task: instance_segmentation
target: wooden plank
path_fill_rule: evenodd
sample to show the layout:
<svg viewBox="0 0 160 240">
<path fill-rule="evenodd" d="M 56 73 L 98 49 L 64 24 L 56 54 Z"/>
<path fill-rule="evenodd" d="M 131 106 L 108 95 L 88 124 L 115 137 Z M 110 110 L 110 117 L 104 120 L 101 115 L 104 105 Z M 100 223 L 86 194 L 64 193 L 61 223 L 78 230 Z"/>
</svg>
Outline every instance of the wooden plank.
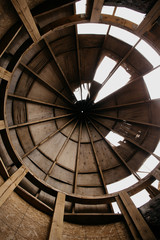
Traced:
<svg viewBox="0 0 160 240">
<path fill-rule="evenodd" d="M 4 120 L 0 120 L 0 130 L 1 130 L 5 129 L 5 125 Z"/>
<path fill-rule="evenodd" d="M 38 29 L 35 22 L 33 17 L 27 4 L 26 0 L 11 0 L 11 1 L 17 12 L 22 21 L 28 32 L 34 42 L 35 42 L 39 41 L 41 37 Z"/>
<path fill-rule="evenodd" d="M 130 198 L 127 192 L 123 191 L 119 193 L 119 196 L 123 203 L 127 211 L 135 225 L 140 235 L 143 240 L 156 240 L 156 239 L 149 227 L 140 213 Z"/>
<path fill-rule="evenodd" d="M 51 227 L 50 231 L 49 240 L 62 240 L 63 224 L 64 213 L 65 203 L 65 194 L 61 192 L 58 192 L 57 195 L 56 203 L 53 216 Z"/>
<path fill-rule="evenodd" d="M 0 156 L 0 174 L 4 179 L 8 179 L 9 177 L 8 171 L 7 170 Z"/>
<path fill-rule="evenodd" d="M 160 14 L 160 0 L 158 0 L 150 11 L 146 16 L 142 22 L 138 27 L 136 30 L 136 34 L 140 36 L 144 34 L 146 32 L 150 30 L 158 18 Z"/>
<path fill-rule="evenodd" d="M 22 165 L 6 182 L 0 187 L 0 206 L 2 205 L 11 194 L 14 190 L 24 177 L 27 173 L 28 171 L 26 167 Z"/>
<path fill-rule="evenodd" d="M 159 181 L 160 181 L 160 170 L 159 169 L 155 169 L 155 170 L 152 175 Z"/>
<path fill-rule="evenodd" d="M 2 57 L 2 56 L 7 49 L 13 41 L 20 31 L 22 27 L 23 26 L 19 23 L 16 24 L 10 28 L 0 41 L 0 57 Z"/>
<path fill-rule="evenodd" d="M 90 21 L 93 22 L 99 22 L 100 17 L 101 15 L 101 11 L 103 6 L 104 0 L 94 0 L 92 11 Z"/>
<path fill-rule="evenodd" d="M 38 100 L 30 98 L 17 95 L 16 95 L 9 93 L 8 96 L 10 98 L 19 99 L 17 100 L 25 101 L 37 104 L 45 105 L 50 106 L 55 108 L 64 109 L 71 110 L 71 108 L 64 106 L 59 105 L 51 103 Z"/>
<path fill-rule="evenodd" d="M 0 67 L 0 78 L 4 79 L 2 80 L 10 81 L 11 79 L 12 73 L 8 71 L 2 67 Z"/>
<path fill-rule="evenodd" d="M 90 225 L 94 225 L 105 224 L 112 223 L 116 222 L 121 221 L 123 220 L 123 216 L 122 214 L 106 213 L 65 213 L 64 216 L 64 220 L 75 224 Z"/>
<path fill-rule="evenodd" d="M 119 196 L 117 196 L 116 199 L 116 201 L 120 209 L 121 213 L 122 213 L 129 228 L 134 239 L 139 240 L 141 240 L 141 238 L 138 233 L 134 224 L 133 223 L 133 222 L 124 206 L 122 201 L 121 200 Z"/>
<path fill-rule="evenodd" d="M 44 119 L 37 120 L 29 122 L 17 124 L 12 126 L 7 127 L 10 129 L 13 129 L 21 127 L 23 127 L 36 124 L 44 122 L 53 120 L 63 118 L 68 117 L 74 114 L 66 114 L 64 115 L 59 116 L 55 117 L 52 117 Z"/>
</svg>

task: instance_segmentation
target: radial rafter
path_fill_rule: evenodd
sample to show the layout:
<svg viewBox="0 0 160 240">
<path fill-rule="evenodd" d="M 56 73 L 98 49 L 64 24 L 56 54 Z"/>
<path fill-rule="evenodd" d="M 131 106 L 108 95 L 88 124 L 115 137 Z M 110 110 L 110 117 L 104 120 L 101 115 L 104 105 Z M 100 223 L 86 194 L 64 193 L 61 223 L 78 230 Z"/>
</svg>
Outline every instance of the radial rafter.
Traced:
<svg viewBox="0 0 160 240">
<path fill-rule="evenodd" d="M 94 119 L 92 119 L 107 129 L 118 134 L 123 137 L 125 138 L 123 139 L 131 143 L 141 150 L 145 152 L 150 154 L 151 155 L 152 155 L 158 159 L 156 160 L 159 160 L 160 162 L 160 157 L 157 156 L 157 155 L 150 151 L 146 148 L 136 142 L 130 138 L 125 136 L 124 136 L 113 128 L 112 128 L 108 126 L 107 126 L 98 120 Z"/>
<path fill-rule="evenodd" d="M 88 133 L 89 138 L 91 143 L 92 149 L 96 163 L 98 170 L 98 171 L 100 175 L 101 181 L 103 185 L 103 188 L 106 195 L 108 192 L 106 186 L 106 185 L 103 174 L 99 161 L 99 159 L 98 159 L 94 144 L 92 137 L 90 132 L 89 127 L 87 122 L 85 122 L 87 131 Z"/>
<path fill-rule="evenodd" d="M 140 179 L 140 178 L 136 172 L 130 168 L 126 161 L 123 159 L 116 149 L 112 147 L 111 143 L 106 139 L 102 132 L 98 129 L 94 123 L 90 120 L 92 125 L 93 125 L 96 130 L 107 144 L 112 150 L 116 155 L 120 161 L 126 168 L 129 172 L 135 176 L 139 181 Z"/>
<path fill-rule="evenodd" d="M 28 66 L 23 63 L 20 63 L 20 65 L 21 65 L 33 75 L 36 77 L 36 81 L 38 79 L 40 83 L 44 85 L 45 87 L 49 88 L 49 89 L 57 94 L 66 101 L 70 104 L 73 105 L 73 104 L 68 98 L 55 88 L 53 86 L 46 82 L 46 80 L 44 79 L 38 74 L 34 71 Z"/>
<path fill-rule="evenodd" d="M 60 157 L 60 156 L 64 150 L 68 143 L 76 127 L 78 123 L 78 120 L 77 120 L 70 132 L 68 136 L 60 149 L 55 159 L 47 173 L 45 179 L 44 178 L 45 182 L 50 175 L 51 175 L 53 170 L 55 166 L 58 161 L 58 160 Z"/>
<path fill-rule="evenodd" d="M 77 184 L 78 172 L 79 167 L 80 153 L 81 140 L 82 134 L 82 121 L 80 121 L 79 130 L 78 140 L 77 151 L 76 158 L 75 167 L 74 182 L 73 189 L 73 193 L 76 193 L 77 188 Z"/>
<path fill-rule="evenodd" d="M 104 118 L 111 119 L 119 121 L 124 121 L 133 123 L 147 126 L 158 128 L 160 128 L 160 125 L 155 124 L 153 123 L 149 123 L 141 121 L 132 120 L 132 119 L 123 118 L 115 117 L 108 115 L 99 114 L 95 113 L 92 113 L 93 116 L 96 116 Z"/>
<path fill-rule="evenodd" d="M 44 38 L 45 43 L 51 54 L 54 61 L 54 63 L 57 67 L 57 68 L 59 71 L 64 81 L 67 86 L 72 97 L 73 98 L 75 99 L 75 97 L 73 93 L 72 89 L 66 76 L 59 63 L 58 62 L 58 61 L 54 53 L 54 52 L 46 38 Z"/>
<path fill-rule="evenodd" d="M 71 113 L 67 114 L 66 114 L 59 116 L 53 117 L 42 119 L 37 120 L 29 122 L 17 124 L 7 127 L 10 129 L 13 129 L 26 126 L 37 124 L 44 122 L 45 122 L 49 121 L 63 118 L 73 116 L 73 114 Z"/>
<path fill-rule="evenodd" d="M 31 102 L 32 103 L 44 105 L 49 106 L 60 109 L 68 110 L 72 110 L 73 109 L 65 106 L 60 105 L 47 102 L 45 102 L 43 101 L 30 98 L 17 95 L 9 93 L 7 96 L 10 98 L 17 99 L 23 101 Z"/>
<path fill-rule="evenodd" d="M 67 122 L 61 127 L 54 132 L 50 134 L 50 135 L 45 138 L 40 142 L 36 145 L 30 150 L 22 156 L 22 159 L 29 155 L 31 153 L 40 146 L 50 139 L 59 132 L 67 126 L 76 119 L 74 118 L 76 117 L 73 118 Z"/>
</svg>

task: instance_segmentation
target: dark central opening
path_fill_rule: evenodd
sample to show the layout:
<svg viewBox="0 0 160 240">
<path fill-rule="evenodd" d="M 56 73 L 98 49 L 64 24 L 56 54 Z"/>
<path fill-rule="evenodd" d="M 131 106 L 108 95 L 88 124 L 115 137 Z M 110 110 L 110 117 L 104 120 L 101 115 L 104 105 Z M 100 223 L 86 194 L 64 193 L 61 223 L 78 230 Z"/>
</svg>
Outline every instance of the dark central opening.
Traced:
<svg viewBox="0 0 160 240">
<path fill-rule="evenodd" d="M 75 110 L 77 114 L 77 116 L 81 118 L 82 119 L 86 119 L 86 117 L 90 114 L 92 110 L 92 105 L 87 101 L 89 100 L 79 100 L 81 101 L 77 101 L 75 104 L 76 108 L 75 106 Z"/>
</svg>

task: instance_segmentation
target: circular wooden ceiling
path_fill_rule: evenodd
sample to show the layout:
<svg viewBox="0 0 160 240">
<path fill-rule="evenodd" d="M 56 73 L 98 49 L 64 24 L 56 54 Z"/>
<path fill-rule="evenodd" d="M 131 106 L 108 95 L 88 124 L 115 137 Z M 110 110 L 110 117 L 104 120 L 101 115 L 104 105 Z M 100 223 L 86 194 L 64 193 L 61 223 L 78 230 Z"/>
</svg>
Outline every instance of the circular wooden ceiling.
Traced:
<svg viewBox="0 0 160 240">
<path fill-rule="evenodd" d="M 71 194 L 89 196 L 102 196 L 108 193 L 107 185 L 120 180 L 130 175 L 134 175 L 138 181 L 142 181 L 137 173 L 138 170 L 148 156 L 152 154 L 159 140 L 159 124 L 160 120 L 157 114 L 159 107 L 159 101 L 151 100 L 143 78 L 146 73 L 152 70 L 152 65 L 133 47 L 109 35 L 90 35 L 86 34 L 78 35 L 76 23 L 89 22 L 87 18 L 74 15 L 73 5 L 69 4 L 63 8 L 39 13 L 35 16 L 41 36 L 34 44 L 24 26 L 17 25 L 17 34 L 7 50 L 3 64 L 7 66 L 7 70 L 13 74 L 9 85 L 2 81 L 2 95 L 4 103 L 3 109 L 6 131 L 2 137 L 7 150 L 10 156 L 6 162 L 12 172 L 23 163 L 30 169 L 33 180 L 41 183 L 37 186 L 45 186 Z M 132 76 L 126 85 L 96 103 L 95 98 L 102 86 L 94 81 L 94 75 L 99 64 L 106 55 L 116 62 L 115 73 L 120 65 Z M 84 99 L 77 100 L 73 92 L 79 87 L 83 89 L 84 83 L 88 88 L 88 96 Z M 124 138 L 116 146 L 105 137 L 111 132 L 119 135 Z M 40 196 L 42 190 L 32 186 L 26 181 L 23 186 L 29 184 L 26 188 L 35 195 Z M 128 27 L 129 32 L 134 30 Z"/>
</svg>

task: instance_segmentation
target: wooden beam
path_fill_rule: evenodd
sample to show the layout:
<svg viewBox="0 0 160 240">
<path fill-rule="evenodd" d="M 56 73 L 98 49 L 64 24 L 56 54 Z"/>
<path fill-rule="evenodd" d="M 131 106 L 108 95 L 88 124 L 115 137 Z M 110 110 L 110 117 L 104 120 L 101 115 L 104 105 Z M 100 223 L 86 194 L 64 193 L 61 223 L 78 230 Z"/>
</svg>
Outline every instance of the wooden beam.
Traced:
<svg viewBox="0 0 160 240">
<path fill-rule="evenodd" d="M 2 56 L 7 49 L 13 41 L 20 31 L 22 27 L 23 26 L 19 23 L 18 23 L 14 25 L 7 31 L 7 32 L 0 41 L 0 57 L 2 57 Z"/>
<path fill-rule="evenodd" d="M 15 129 L 16 128 L 23 127 L 36 124 L 49 121 L 62 118 L 68 117 L 74 114 L 66 114 L 64 115 L 59 116 L 55 117 L 52 117 L 44 119 L 37 120 L 29 122 L 23 123 L 18 124 L 7 127 L 10 129 Z"/>
<path fill-rule="evenodd" d="M 80 122 L 79 132 L 78 139 L 77 151 L 76 158 L 75 168 L 74 181 L 73 189 L 73 193 L 76 193 L 77 187 L 77 182 L 78 172 L 79 166 L 80 152 L 81 141 L 82 133 L 82 122 Z"/>
<path fill-rule="evenodd" d="M 51 103 L 38 100 L 30 98 L 17 95 L 16 95 L 9 93 L 7 96 L 10 98 L 19 99 L 17 100 L 25 101 L 37 104 L 45 105 L 50 106 L 56 108 L 62 109 L 71 110 L 71 108 L 64 106 L 63 106 L 56 104 Z"/>
<path fill-rule="evenodd" d="M 144 19 L 138 27 L 135 32 L 136 34 L 140 36 L 144 34 L 146 32 L 150 30 L 155 23 L 158 18 L 160 14 L 160 0 L 158 0 L 150 11 L 146 16 Z"/>
<path fill-rule="evenodd" d="M 40 40 L 41 38 L 40 34 L 33 17 L 26 1 L 27 0 L 11 0 L 12 3 L 18 14 L 27 30 L 33 41 L 36 42 Z"/>
<path fill-rule="evenodd" d="M 153 175 L 159 182 L 160 180 L 160 170 L 159 169 L 155 169 L 154 173 L 153 171 Z"/>
<path fill-rule="evenodd" d="M 10 81 L 11 79 L 12 73 L 8 71 L 2 67 L 0 67 L 0 78 L 4 79 L 2 80 Z"/>
<path fill-rule="evenodd" d="M 123 207 L 124 208 L 127 213 L 127 219 L 126 217 L 126 213 L 124 213 L 124 216 L 127 221 L 128 216 L 133 222 L 133 223 L 136 229 L 137 233 L 138 236 L 139 234 L 139 238 L 137 239 L 149 240 L 156 240 L 155 236 L 154 235 L 144 219 L 141 214 L 136 207 L 130 198 L 127 192 L 123 191 L 119 193 L 119 197 L 123 205 L 124 206 L 120 205 L 121 210 L 123 211 Z M 128 226 L 130 227 L 130 223 Z M 137 237 L 135 238 L 136 240 L 137 238 Z"/>
<path fill-rule="evenodd" d="M 5 129 L 5 125 L 4 120 L 0 120 L 0 130 L 1 130 Z"/>
<path fill-rule="evenodd" d="M 9 179 L 5 182 L 4 183 L 0 188 L 0 206 L 2 205 L 11 194 L 14 190 L 24 177 L 27 173 L 28 171 L 26 167 L 22 165 Z"/>
<path fill-rule="evenodd" d="M 73 105 L 73 104 L 68 98 L 55 88 L 43 78 L 38 74 L 34 71 L 28 66 L 22 63 L 19 64 L 22 66 L 34 76 L 37 78 L 37 82 L 38 81 L 46 87 L 50 89 L 50 90 L 54 92 L 63 98 L 64 100 Z"/>
<path fill-rule="evenodd" d="M 133 123 L 147 126 L 158 128 L 160 128 L 160 125 L 159 125 L 152 123 L 145 122 L 141 121 L 134 120 L 125 118 L 124 120 L 124 118 L 114 117 L 113 116 L 100 114 L 92 113 L 93 116 L 96 116 L 104 118 L 111 119 L 119 121 L 124 121 Z"/>
<path fill-rule="evenodd" d="M 8 171 L 7 170 L 0 156 L 0 174 L 4 179 L 8 179 L 9 177 Z"/>
<path fill-rule="evenodd" d="M 50 231 L 49 240 L 62 240 L 63 224 L 64 215 L 65 201 L 65 194 L 60 192 L 58 192 L 57 195 L 56 203 L 53 216 L 51 227 Z"/>
<path fill-rule="evenodd" d="M 97 22 L 95 23 L 99 22 L 100 17 L 101 15 L 101 11 L 103 6 L 104 0 L 94 0 L 92 11 L 91 15 L 90 22 Z"/>
<path fill-rule="evenodd" d="M 36 149 L 47 141 L 55 135 L 60 131 L 70 124 L 75 118 L 73 118 L 70 120 L 61 127 L 54 132 L 50 134 L 50 135 L 45 138 L 40 142 L 36 145 L 30 150 L 22 156 L 22 159 L 28 155 Z"/>
</svg>

